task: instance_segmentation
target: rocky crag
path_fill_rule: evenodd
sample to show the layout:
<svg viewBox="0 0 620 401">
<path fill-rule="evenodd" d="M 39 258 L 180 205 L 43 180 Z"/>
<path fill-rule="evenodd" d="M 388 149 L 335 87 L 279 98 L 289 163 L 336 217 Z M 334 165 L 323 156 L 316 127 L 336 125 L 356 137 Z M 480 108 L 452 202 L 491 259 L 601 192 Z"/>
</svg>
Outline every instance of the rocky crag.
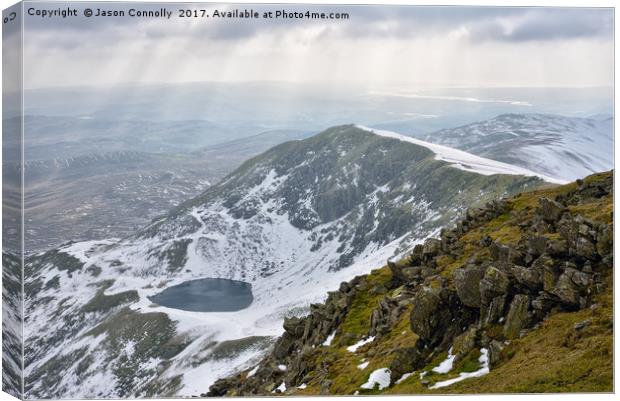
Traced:
<svg viewBox="0 0 620 401">
<path fill-rule="evenodd" d="M 612 291 L 613 245 L 613 174 L 609 172 L 594 175 L 567 185 L 528 193 L 488 203 L 482 208 L 468 211 L 464 219 L 451 229 L 442 231 L 439 239 L 430 239 L 414 248 L 404 259 L 342 284 L 338 291 L 330 293 L 325 303 L 312 305 L 310 314 L 302 318 L 287 319 L 284 323 L 285 332 L 276 342 L 270 354 L 254 367 L 235 376 L 217 381 L 208 391 L 210 396 L 266 395 L 460 393 L 513 392 L 612 391 L 613 304 Z"/>
</svg>

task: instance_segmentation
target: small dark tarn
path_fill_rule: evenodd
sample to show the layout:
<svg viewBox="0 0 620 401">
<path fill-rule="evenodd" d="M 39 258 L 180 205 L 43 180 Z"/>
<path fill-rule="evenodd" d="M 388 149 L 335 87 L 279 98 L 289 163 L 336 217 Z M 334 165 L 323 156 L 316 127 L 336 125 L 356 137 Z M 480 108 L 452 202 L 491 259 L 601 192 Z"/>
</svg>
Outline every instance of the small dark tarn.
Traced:
<svg viewBox="0 0 620 401">
<path fill-rule="evenodd" d="M 184 282 L 180 284 L 167 288 L 161 292 L 149 298 L 152 302 L 162 306 L 188 311 L 201 312 L 229 312 L 238 311 L 246 308 L 252 303 L 253 299 L 251 288 L 251 284 L 244 282 L 235 280 L 216 278 L 203 278 Z"/>
</svg>

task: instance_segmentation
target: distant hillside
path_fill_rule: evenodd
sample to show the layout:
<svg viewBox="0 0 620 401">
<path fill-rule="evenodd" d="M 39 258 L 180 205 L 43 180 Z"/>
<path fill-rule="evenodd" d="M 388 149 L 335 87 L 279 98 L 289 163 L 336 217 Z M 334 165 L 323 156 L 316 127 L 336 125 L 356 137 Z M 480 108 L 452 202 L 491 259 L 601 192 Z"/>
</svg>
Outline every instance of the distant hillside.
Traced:
<svg viewBox="0 0 620 401">
<path fill-rule="evenodd" d="M 463 150 L 477 155 L 527 168 L 536 172 L 568 181 L 594 173 L 613 169 L 613 116 L 595 116 L 591 118 L 580 118 L 542 114 L 504 114 L 492 119 L 474 123 L 455 128 L 445 129 L 418 137 L 427 141 Z"/>
</svg>

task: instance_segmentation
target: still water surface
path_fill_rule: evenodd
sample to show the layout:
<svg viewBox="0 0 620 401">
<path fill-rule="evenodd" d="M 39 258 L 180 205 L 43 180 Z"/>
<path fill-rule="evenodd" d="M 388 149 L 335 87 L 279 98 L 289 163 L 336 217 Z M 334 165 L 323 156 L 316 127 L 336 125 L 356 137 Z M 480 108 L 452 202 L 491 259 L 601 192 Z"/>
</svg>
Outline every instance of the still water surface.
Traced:
<svg viewBox="0 0 620 401">
<path fill-rule="evenodd" d="M 252 303 L 253 299 L 251 288 L 251 284 L 245 282 L 234 280 L 215 278 L 203 278 L 184 282 L 180 284 L 167 288 L 161 292 L 149 298 L 152 302 L 163 306 L 187 311 L 204 312 L 227 312 L 238 311 L 248 307 Z"/>
</svg>

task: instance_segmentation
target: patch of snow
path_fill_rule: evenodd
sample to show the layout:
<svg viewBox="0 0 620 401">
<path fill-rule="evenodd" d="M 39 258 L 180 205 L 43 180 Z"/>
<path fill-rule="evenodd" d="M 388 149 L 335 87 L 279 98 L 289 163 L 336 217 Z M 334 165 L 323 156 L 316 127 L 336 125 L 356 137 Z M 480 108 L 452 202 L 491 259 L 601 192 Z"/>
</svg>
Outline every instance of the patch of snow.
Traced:
<svg viewBox="0 0 620 401">
<path fill-rule="evenodd" d="M 380 390 L 389 387 L 390 383 L 390 377 L 391 373 L 390 369 L 386 368 L 381 368 L 376 370 L 371 373 L 367 382 L 361 385 L 361 388 L 368 389 L 374 389 L 376 384 Z"/>
<path fill-rule="evenodd" d="M 412 372 L 408 373 L 404 373 L 396 382 L 396 384 L 400 384 L 401 383 L 414 374 L 416 372 Z"/>
<path fill-rule="evenodd" d="M 302 383 L 302 384 L 297 387 L 297 388 L 302 390 L 307 388 L 307 384 L 306 383 Z"/>
<path fill-rule="evenodd" d="M 471 378 L 480 377 L 485 375 L 489 373 L 490 369 L 489 368 L 488 349 L 483 348 L 480 350 L 481 354 L 478 361 L 481 363 L 481 367 L 479 370 L 472 372 L 466 372 L 460 373 L 458 377 L 444 381 L 438 382 L 431 386 L 430 389 L 435 389 L 449 386 L 455 383 Z"/>
<path fill-rule="evenodd" d="M 528 169 L 493 160 L 474 155 L 464 151 L 428 142 L 400 134 L 390 131 L 374 129 L 361 125 L 357 125 L 358 128 L 371 132 L 377 135 L 415 144 L 416 145 L 425 147 L 435 153 L 435 159 L 450 163 L 455 168 L 484 175 L 503 174 L 514 175 L 533 176 L 538 177 L 550 183 L 564 184 L 568 181 L 537 173 Z"/>
<path fill-rule="evenodd" d="M 456 356 L 452 354 L 452 348 L 450 348 L 448 352 L 448 354 L 447 358 L 443 361 L 436 367 L 432 369 L 432 371 L 438 373 L 442 374 L 446 374 L 450 372 L 452 370 L 454 361 Z"/>
<path fill-rule="evenodd" d="M 331 333 L 323 343 L 322 345 L 325 346 L 330 346 L 332 342 L 335 337 L 335 331 Z"/>
<path fill-rule="evenodd" d="M 287 370 L 287 366 L 282 364 L 280 364 L 279 366 L 278 364 L 278 369 L 281 371 L 285 371 Z"/>
<path fill-rule="evenodd" d="M 358 365 L 357 366 L 358 369 L 363 370 L 367 368 L 369 364 L 369 363 L 370 362 L 366 361 Z"/>
<path fill-rule="evenodd" d="M 375 337 L 374 336 L 370 336 L 370 337 L 361 340 L 355 344 L 352 345 L 348 347 L 347 348 L 348 351 L 353 353 L 357 351 L 357 349 L 358 349 L 363 346 L 374 341 Z"/>
<path fill-rule="evenodd" d="M 135 347 L 136 343 L 134 341 L 130 340 L 129 339 L 125 345 L 124 350 L 127 357 L 130 358 L 133 354 L 135 351 Z"/>
<path fill-rule="evenodd" d="M 276 390 L 278 390 L 282 392 L 283 393 L 287 390 L 286 386 L 284 380 Z"/>
<path fill-rule="evenodd" d="M 249 371 L 246 377 L 250 377 L 254 376 L 257 372 L 259 368 L 259 365 L 255 366 L 251 371 Z"/>
</svg>

